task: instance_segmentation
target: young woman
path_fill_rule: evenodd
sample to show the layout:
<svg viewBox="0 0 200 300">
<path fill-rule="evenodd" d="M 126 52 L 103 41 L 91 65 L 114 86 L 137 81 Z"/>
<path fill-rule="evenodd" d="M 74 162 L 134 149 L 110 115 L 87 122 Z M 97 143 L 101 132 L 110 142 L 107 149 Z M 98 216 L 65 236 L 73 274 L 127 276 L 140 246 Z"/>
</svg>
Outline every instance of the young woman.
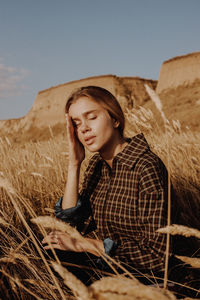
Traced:
<svg viewBox="0 0 200 300">
<path fill-rule="evenodd" d="M 56 216 L 62 220 L 69 222 L 81 232 L 86 231 L 84 242 L 75 241 L 66 234 L 59 232 L 52 232 L 44 239 L 42 243 L 51 243 L 54 248 L 61 250 L 66 261 L 83 265 L 92 265 L 106 270 L 106 266 L 99 257 L 100 253 L 106 253 L 122 264 L 130 271 L 148 274 L 160 274 L 164 269 L 166 242 L 166 236 L 157 233 L 157 229 L 165 226 L 167 222 L 167 171 L 161 160 L 151 151 L 142 133 L 130 138 L 125 138 L 123 133 L 125 122 L 124 115 L 120 106 L 115 97 L 109 91 L 95 86 L 81 87 L 71 95 L 66 105 L 66 111 L 69 153 L 68 175 L 64 196 L 60 198 L 55 207 Z M 85 175 L 81 192 L 79 194 L 79 177 L 81 164 L 85 157 L 85 148 L 94 154 L 89 163 Z M 73 272 L 86 283 L 86 278 L 84 274 L 79 274 L 84 270 L 79 268 L 77 272 L 72 268 Z M 95 230 L 96 238 L 87 237 L 88 232 Z M 89 223 L 85 231 L 85 223 Z M 85 222 L 89 217 L 91 222 Z M 49 249 L 49 244 L 44 248 Z M 95 245 L 97 251 L 93 250 Z"/>
</svg>

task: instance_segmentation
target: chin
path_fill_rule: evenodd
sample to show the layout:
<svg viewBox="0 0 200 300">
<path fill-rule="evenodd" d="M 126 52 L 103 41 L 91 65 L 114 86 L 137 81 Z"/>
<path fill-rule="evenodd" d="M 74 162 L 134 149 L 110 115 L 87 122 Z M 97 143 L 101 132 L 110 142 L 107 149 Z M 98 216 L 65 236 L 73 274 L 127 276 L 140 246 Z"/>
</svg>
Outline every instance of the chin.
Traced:
<svg viewBox="0 0 200 300">
<path fill-rule="evenodd" d="M 99 152 L 99 148 L 95 147 L 86 147 L 88 151 L 93 152 L 91 153 L 95 152 Z"/>
<path fill-rule="evenodd" d="M 87 145 L 85 146 L 87 149 L 88 150 L 91 152 L 99 152 L 101 148 L 102 147 L 100 147 L 97 145 Z"/>
</svg>

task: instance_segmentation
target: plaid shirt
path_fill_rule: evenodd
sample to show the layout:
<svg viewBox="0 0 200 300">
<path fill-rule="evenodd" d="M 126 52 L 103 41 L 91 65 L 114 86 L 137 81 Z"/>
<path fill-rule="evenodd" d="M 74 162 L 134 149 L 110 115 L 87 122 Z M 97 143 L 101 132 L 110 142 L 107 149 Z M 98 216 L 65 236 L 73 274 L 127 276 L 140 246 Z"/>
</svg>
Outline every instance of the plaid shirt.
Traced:
<svg viewBox="0 0 200 300">
<path fill-rule="evenodd" d="M 80 194 L 77 206 L 71 209 L 61 210 L 61 203 L 57 203 L 56 216 L 67 221 L 71 220 L 75 223 L 80 224 L 91 215 L 96 225 L 98 238 L 102 240 L 108 238 L 117 243 L 117 248 L 114 255 L 115 259 L 123 262 L 141 271 L 145 270 L 160 271 L 164 270 L 164 264 L 166 244 L 166 236 L 156 232 L 157 229 L 163 227 L 167 224 L 167 171 L 161 160 L 151 151 L 143 134 L 139 134 L 128 140 L 128 144 L 123 151 L 114 156 L 112 170 L 99 154 L 95 154 L 90 161 L 86 171 L 81 193 Z"/>
</svg>

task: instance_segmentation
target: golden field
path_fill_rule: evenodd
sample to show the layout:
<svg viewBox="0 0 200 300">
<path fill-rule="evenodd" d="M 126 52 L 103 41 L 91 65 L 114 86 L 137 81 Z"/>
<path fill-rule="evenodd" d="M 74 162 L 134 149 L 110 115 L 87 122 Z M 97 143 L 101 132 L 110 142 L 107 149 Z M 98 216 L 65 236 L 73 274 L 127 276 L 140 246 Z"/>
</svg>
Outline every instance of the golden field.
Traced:
<svg viewBox="0 0 200 300">
<path fill-rule="evenodd" d="M 45 255 L 40 242 L 46 231 L 46 221 L 32 223 L 31 219 L 41 216 L 52 216 L 55 202 L 63 193 L 67 176 L 68 152 L 67 140 L 64 127 L 62 134 L 56 134 L 49 126 L 48 139 L 15 144 L 10 137 L 5 136 L 0 139 L 0 192 L 1 196 L 0 213 L 0 221 L 1 241 L 0 250 L 1 256 L 0 273 L 1 299 L 81 299 L 85 300 L 104 299 L 177 299 L 176 291 L 186 299 L 186 295 L 191 298 L 200 297 L 200 272 L 199 233 L 200 223 L 199 219 L 200 205 L 200 134 L 190 128 L 182 128 L 177 120 L 167 121 L 161 107 L 159 112 L 162 116 L 161 120 L 157 122 L 154 114 L 150 108 L 139 107 L 125 111 L 127 120 L 126 133 L 128 137 L 140 132 L 143 132 L 153 151 L 161 157 L 168 169 L 181 209 L 181 216 L 179 223 L 188 227 L 169 228 L 167 233 L 184 235 L 190 250 L 190 260 L 184 256 L 184 249 L 180 249 L 180 257 L 183 262 L 193 266 L 188 267 L 189 276 L 180 283 L 174 282 L 176 288 L 175 293 L 157 287 L 155 278 L 150 279 L 156 286 L 145 286 L 129 274 L 129 278 L 121 276 L 111 277 L 106 277 L 94 283 L 89 287 L 85 286 L 64 269 L 56 258 L 54 263 Z M 88 159 L 88 154 L 82 168 L 82 176 Z M 50 219 L 53 228 L 60 225 L 55 223 L 54 219 Z M 61 275 L 55 275 L 55 271 Z M 155 103 L 160 100 L 154 99 Z"/>
</svg>

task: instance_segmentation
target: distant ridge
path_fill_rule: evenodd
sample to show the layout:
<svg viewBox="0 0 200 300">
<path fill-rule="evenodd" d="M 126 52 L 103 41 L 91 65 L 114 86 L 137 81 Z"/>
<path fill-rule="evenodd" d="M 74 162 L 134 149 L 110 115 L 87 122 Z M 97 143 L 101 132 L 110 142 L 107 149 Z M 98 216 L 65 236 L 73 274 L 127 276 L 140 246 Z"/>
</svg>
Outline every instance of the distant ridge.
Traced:
<svg viewBox="0 0 200 300">
<path fill-rule="evenodd" d="M 112 77 L 114 78 L 118 76 L 115 75 L 110 74 L 106 75 L 100 75 L 88 77 L 79 79 L 80 80 L 74 80 L 64 83 L 54 86 L 51 87 L 40 91 L 37 93 L 40 94 L 44 92 L 49 91 L 53 89 L 72 84 L 79 83 L 83 82 L 88 79 L 100 79 L 106 77 Z"/>
<path fill-rule="evenodd" d="M 167 60 L 162 63 L 164 64 L 177 60 L 184 58 L 193 57 L 200 54 L 200 52 L 195 52 L 187 54 L 174 57 Z"/>
<path fill-rule="evenodd" d="M 158 94 L 169 89 L 175 88 L 181 85 L 187 85 L 192 83 L 195 81 L 200 79 L 200 52 L 196 52 L 192 53 L 175 57 L 163 62 L 161 68 L 157 86 L 156 91 Z"/>
<path fill-rule="evenodd" d="M 145 79 L 138 77 L 119 77 L 115 75 L 109 74 L 107 75 L 95 76 L 60 84 L 38 92 L 38 94 L 30 111 L 23 117 L 19 119 L 0 121 L 0 129 L 2 134 L 8 134 L 9 132 L 16 133 L 16 140 L 18 135 L 22 136 L 36 139 L 40 138 L 42 132 L 42 138 L 45 138 L 45 132 L 49 131 L 49 127 L 56 127 L 61 133 L 65 119 L 64 108 L 67 100 L 72 91 L 78 87 L 91 85 L 103 87 L 107 89 L 116 96 L 122 107 L 122 109 L 130 107 L 141 105 L 148 100 L 148 96 L 143 83 L 147 83 L 151 87 L 155 89 L 157 81 L 149 79 Z"/>
<path fill-rule="evenodd" d="M 68 82 L 39 91 L 32 108 L 24 117 L 17 119 L 13 119 L 0 121 L 0 130 L 1 136 L 8 135 L 15 141 L 20 142 L 30 140 L 41 140 L 49 138 L 50 127 L 55 135 L 65 133 L 64 126 L 65 121 L 64 112 L 64 108 L 67 100 L 72 91 L 82 86 L 94 85 L 106 88 L 117 97 L 123 109 L 142 106 L 151 109 L 155 114 L 155 119 L 158 121 L 155 106 L 147 94 L 144 85 L 146 83 L 159 94 L 163 104 L 163 108 L 169 120 L 179 120 L 185 129 L 190 128 L 198 132 L 200 128 L 200 52 L 195 52 L 184 55 L 181 55 L 164 61 L 161 67 L 160 74 L 158 82 L 154 80 L 128 76 L 121 77 L 111 74 L 94 76 Z"/>
<path fill-rule="evenodd" d="M 98 79 L 96 80 L 103 78 L 109 77 L 118 78 L 128 79 L 130 80 L 134 79 L 138 79 L 146 82 L 147 80 L 154 81 L 156 81 L 155 80 L 140 78 L 142 77 L 137 76 L 131 77 L 133 76 L 127 76 L 119 77 L 115 75 L 109 74 L 105 75 L 100 75 L 88 77 L 77 80 L 75 80 L 64 83 L 54 86 L 48 88 L 40 91 L 37 93 L 39 94 L 43 93 L 47 91 L 64 86 L 72 84 L 72 85 L 78 83 L 85 82 L 85 80 L 92 79 Z"/>
</svg>

